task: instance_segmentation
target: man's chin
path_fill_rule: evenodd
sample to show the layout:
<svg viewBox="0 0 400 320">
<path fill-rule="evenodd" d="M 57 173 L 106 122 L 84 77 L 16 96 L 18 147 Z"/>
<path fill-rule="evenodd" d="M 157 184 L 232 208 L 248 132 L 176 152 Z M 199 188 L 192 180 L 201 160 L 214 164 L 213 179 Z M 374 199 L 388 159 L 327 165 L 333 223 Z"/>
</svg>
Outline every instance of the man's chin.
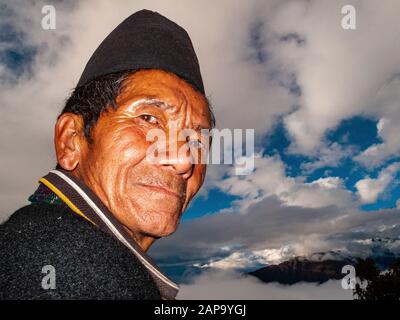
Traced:
<svg viewBox="0 0 400 320">
<path fill-rule="evenodd" d="M 160 223 L 154 224 L 150 226 L 146 226 L 144 229 L 146 234 L 147 234 L 152 237 L 156 238 L 160 238 L 169 236 L 173 234 L 177 229 L 179 225 L 179 219 L 178 219 L 174 221 L 169 221 L 164 223 L 160 221 Z"/>
<path fill-rule="evenodd" d="M 181 206 L 173 206 L 170 202 L 170 206 L 166 207 L 154 206 L 145 208 L 144 206 L 132 206 L 132 213 L 126 221 L 125 225 L 129 226 L 128 228 L 147 236 L 155 238 L 159 238 L 166 237 L 173 234 L 178 228 L 181 216 Z M 152 200 L 150 203 L 154 203 Z"/>
<path fill-rule="evenodd" d="M 179 223 L 177 223 L 173 225 L 164 226 L 166 227 L 160 228 L 159 226 L 156 228 L 154 228 L 152 233 L 155 238 L 160 238 L 169 236 L 176 232 L 176 231 L 178 227 Z"/>
</svg>

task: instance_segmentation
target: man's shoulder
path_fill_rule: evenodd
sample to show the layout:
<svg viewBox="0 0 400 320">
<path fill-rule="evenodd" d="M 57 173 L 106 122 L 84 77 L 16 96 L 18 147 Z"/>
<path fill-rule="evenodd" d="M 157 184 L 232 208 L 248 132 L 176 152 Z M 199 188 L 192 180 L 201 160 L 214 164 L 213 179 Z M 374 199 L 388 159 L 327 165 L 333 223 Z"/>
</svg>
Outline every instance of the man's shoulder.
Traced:
<svg viewBox="0 0 400 320">
<path fill-rule="evenodd" d="M 23 207 L 10 216 L 11 217 L 0 226 L 0 235 L 3 247 L 3 241 L 10 241 L 14 243 L 13 247 L 17 243 L 27 247 L 27 249 L 33 250 L 37 249 L 44 250 L 47 248 L 56 247 L 65 248 L 79 244 L 83 247 L 87 246 L 88 248 L 100 245 L 105 242 L 109 245 L 121 247 L 117 241 L 97 228 L 97 227 L 76 214 L 66 206 L 53 204 L 39 203 L 41 204 L 33 204 Z"/>
<path fill-rule="evenodd" d="M 43 231 L 48 230 L 54 231 L 58 229 L 64 230 L 73 228 L 75 230 L 76 228 L 89 231 L 91 229 L 87 223 L 82 223 L 82 219 L 76 216 L 67 206 L 54 204 L 39 203 L 25 206 L 16 211 L 4 222 L 0 226 L 0 231 L 2 236 L 11 236 L 22 233 L 22 231 L 32 234 L 42 235 Z"/>
<path fill-rule="evenodd" d="M 32 204 L 17 211 L 4 223 L 0 227 L 0 254 L 2 258 L 0 264 L 0 284 L 17 287 L 17 292 L 8 291 L 8 295 L 3 293 L 4 299 L 15 294 L 20 295 L 27 289 L 26 297 L 41 298 L 129 298 L 138 299 L 143 298 L 158 299 L 158 292 L 147 270 L 130 251 L 117 240 L 74 213 L 66 206 L 43 204 Z M 56 290 L 43 290 L 41 283 L 46 274 L 42 271 L 49 267 L 54 268 L 56 276 Z"/>
</svg>

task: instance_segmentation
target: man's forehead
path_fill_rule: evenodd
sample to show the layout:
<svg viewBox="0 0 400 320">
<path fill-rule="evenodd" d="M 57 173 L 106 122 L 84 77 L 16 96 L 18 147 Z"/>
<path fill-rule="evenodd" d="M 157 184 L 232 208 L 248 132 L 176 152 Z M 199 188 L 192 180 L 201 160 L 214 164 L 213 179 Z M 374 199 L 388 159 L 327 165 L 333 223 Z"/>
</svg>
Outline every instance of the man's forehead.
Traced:
<svg viewBox="0 0 400 320">
<path fill-rule="evenodd" d="M 171 101 L 171 104 L 176 104 L 180 102 L 175 100 L 184 100 L 196 101 L 200 103 L 207 103 L 205 97 L 197 91 L 188 83 L 183 79 L 172 73 L 156 69 L 151 69 L 147 70 L 141 70 L 134 72 L 126 77 L 121 87 L 121 92 L 120 97 L 135 95 L 153 95 L 163 99 L 164 100 L 174 100 L 176 101 Z"/>
<path fill-rule="evenodd" d="M 149 69 L 143 70 L 136 71 L 129 75 L 126 79 L 126 83 L 130 83 L 130 84 L 135 86 L 139 89 L 145 89 L 149 86 L 156 87 L 161 90 L 173 90 L 179 89 L 178 94 L 184 94 L 196 97 L 198 99 L 204 98 L 203 94 L 198 91 L 188 82 L 184 79 L 177 75 L 173 73 L 158 69 Z"/>
</svg>

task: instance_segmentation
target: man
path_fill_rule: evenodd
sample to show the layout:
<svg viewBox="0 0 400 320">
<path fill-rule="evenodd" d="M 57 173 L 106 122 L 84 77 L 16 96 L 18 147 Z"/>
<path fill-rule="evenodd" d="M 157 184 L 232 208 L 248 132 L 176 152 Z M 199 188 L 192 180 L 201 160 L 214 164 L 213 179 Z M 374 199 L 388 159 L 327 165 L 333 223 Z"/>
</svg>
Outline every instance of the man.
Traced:
<svg viewBox="0 0 400 320">
<path fill-rule="evenodd" d="M 101 43 L 88 62 L 76 88 L 67 102 L 56 123 L 54 140 L 58 167 L 39 180 L 40 186 L 29 199 L 32 204 L 17 211 L 0 228 L 0 299 L 174 299 L 179 288 L 159 270 L 146 253 L 153 242 L 174 232 L 185 209 L 204 181 L 206 166 L 193 160 L 192 148 L 202 148 L 207 142 L 201 134 L 201 129 L 213 128 L 214 122 L 205 94 L 197 58 L 190 39 L 184 29 L 156 12 L 141 10 L 127 18 Z M 154 142 L 147 138 L 154 130 L 164 133 L 168 140 L 163 150 L 156 149 L 156 153 L 166 153 L 166 157 L 148 157 L 148 150 Z M 173 130 L 180 132 L 190 129 L 191 134 L 183 141 L 174 138 Z M 172 144 L 189 146 L 185 152 L 172 152 Z"/>
</svg>

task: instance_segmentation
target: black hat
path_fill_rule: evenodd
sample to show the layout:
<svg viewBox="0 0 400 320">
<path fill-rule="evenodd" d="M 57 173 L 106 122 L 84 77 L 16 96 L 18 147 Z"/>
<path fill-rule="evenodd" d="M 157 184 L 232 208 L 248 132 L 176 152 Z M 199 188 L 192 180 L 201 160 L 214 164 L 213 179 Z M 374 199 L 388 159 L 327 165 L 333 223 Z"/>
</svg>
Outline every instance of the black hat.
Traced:
<svg viewBox="0 0 400 320">
<path fill-rule="evenodd" d="M 160 69 L 171 72 L 177 75 L 188 82 L 204 95 L 205 93 L 198 60 L 189 36 L 185 30 L 177 24 L 156 12 L 148 10 L 141 10 L 131 15 L 116 27 L 103 41 L 95 51 L 89 60 L 82 74 L 77 86 L 79 87 L 99 76 L 121 71 L 144 69 Z"/>
</svg>

